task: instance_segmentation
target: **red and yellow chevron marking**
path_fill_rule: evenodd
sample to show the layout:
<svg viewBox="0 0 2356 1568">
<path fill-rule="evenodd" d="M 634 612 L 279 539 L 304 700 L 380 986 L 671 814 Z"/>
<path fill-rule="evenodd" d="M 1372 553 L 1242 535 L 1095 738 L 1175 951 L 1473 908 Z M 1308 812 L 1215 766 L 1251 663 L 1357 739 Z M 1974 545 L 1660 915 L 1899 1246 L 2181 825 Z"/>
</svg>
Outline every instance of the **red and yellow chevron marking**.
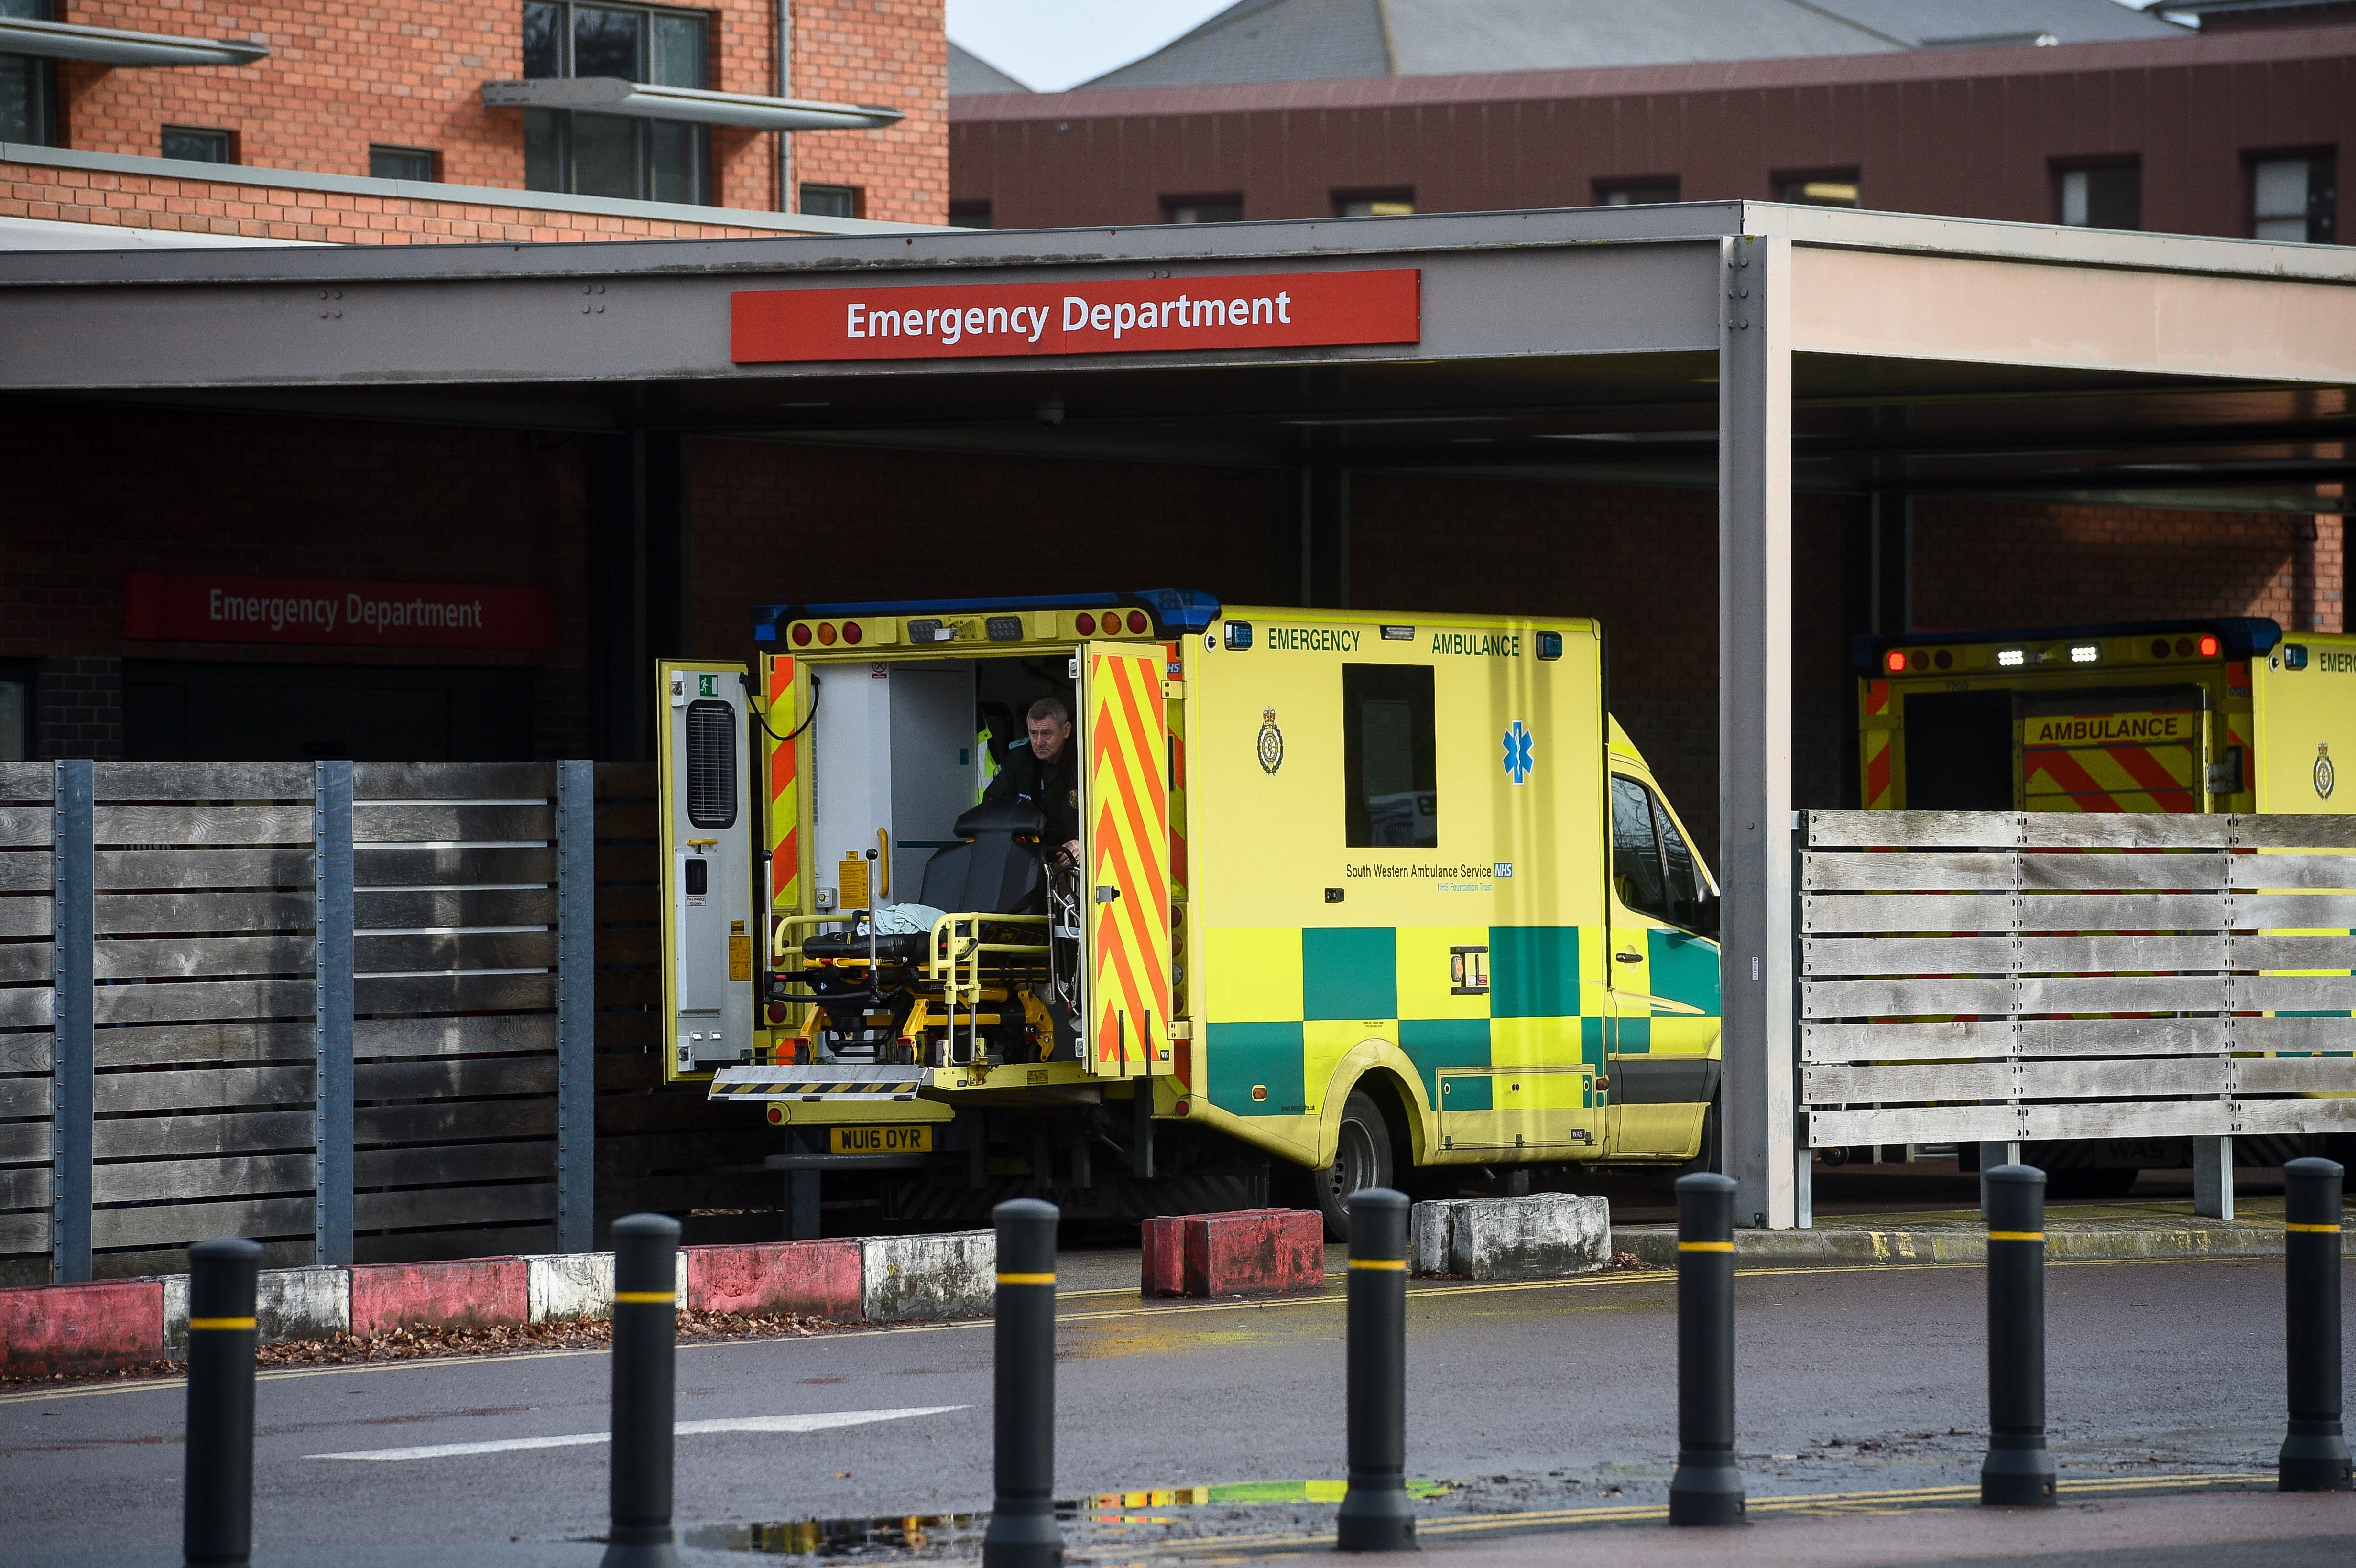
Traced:
<svg viewBox="0 0 2356 1568">
<path fill-rule="evenodd" d="M 1141 1077 L 1155 1070 L 1154 1053 L 1168 1049 L 1171 1008 L 1170 941 L 1171 899 L 1168 803 L 1162 771 L 1166 742 L 1166 714 L 1162 689 L 1161 649 L 1124 650 L 1091 645 L 1087 653 L 1093 888 L 1119 891 L 1093 904 L 1095 962 L 1089 1036 L 1094 1072 Z"/>
<path fill-rule="evenodd" d="M 1895 805 L 1892 792 L 1894 731 L 1889 728 L 1869 725 L 1861 731 L 1860 746 L 1864 783 L 1864 803 L 1866 809 L 1890 809 Z M 1867 719 L 1884 718 L 1890 711 L 1890 687 L 1886 679 L 1865 682 L 1864 710 Z"/>
<path fill-rule="evenodd" d="M 2026 808 L 2049 811 L 2195 813 L 2201 809 L 2196 755 L 2190 746 L 2101 745 L 2024 749 Z"/>
<path fill-rule="evenodd" d="M 765 736 L 768 764 L 768 827 L 772 911 L 799 913 L 798 819 L 798 741 L 784 743 Z M 790 655 L 769 657 L 765 696 L 767 706 L 767 728 L 778 735 L 790 735 L 798 725 L 795 660 Z"/>
</svg>

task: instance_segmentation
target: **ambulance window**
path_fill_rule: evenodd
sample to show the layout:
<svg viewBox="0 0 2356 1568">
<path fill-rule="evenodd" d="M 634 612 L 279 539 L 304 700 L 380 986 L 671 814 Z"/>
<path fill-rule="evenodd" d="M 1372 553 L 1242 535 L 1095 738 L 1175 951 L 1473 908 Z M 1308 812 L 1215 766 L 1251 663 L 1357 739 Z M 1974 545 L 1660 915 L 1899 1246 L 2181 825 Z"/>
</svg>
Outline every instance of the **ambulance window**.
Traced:
<svg viewBox="0 0 2356 1568">
<path fill-rule="evenodd" d="M 735 824 L 737 809 L 735 726 L 733 708 L 726 702 L 701 700 L 691 703 L 686 715 L 686 792 L 689 819 L 698 828 L 728 828 Z"/>
<path fill-rule="evenodd" d="M 1346 845 L 1354 848 L 1435 848 L 1437 843 L 1434 677 L 1430 667 L 1344 665 Z"/>
<path fill-rule="evenodd" d="M 1621 902 L 1626 909 L 1666 921 L 1669 917 L 1663 868 L 1648 791 L 1637 781 L 1615 775 L 1612 779 L 1613 882 Z"/>
<path fill-rule="evenodd" d="M 1701 896 L 1701 885 L 1692 853 L 1675 822 L 1656 797 L 1651 802 L 1658 823 L 1666 869 L 1666 885 L 1671 923 L 1687 926 L 1694 924 L 1695 909 Z"/>
</svg>

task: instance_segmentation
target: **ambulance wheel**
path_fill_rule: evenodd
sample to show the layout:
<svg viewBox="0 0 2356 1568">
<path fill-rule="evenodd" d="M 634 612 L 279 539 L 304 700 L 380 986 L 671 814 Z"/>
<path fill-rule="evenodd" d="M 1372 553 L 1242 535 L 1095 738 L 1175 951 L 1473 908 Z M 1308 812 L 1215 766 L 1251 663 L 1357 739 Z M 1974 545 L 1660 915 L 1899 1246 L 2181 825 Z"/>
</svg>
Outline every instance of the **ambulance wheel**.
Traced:
<svg viewBox="0 0 2356 1568">
<path fill-rule="evenodd" d="M 1392 1149 L 1387 1126 L 1375 1098 L 1363 1092 L 1353 1092 L 1346 1102 L 1333 1164 L 1312 1174 L 1314 1192 L 1329 1239 L 1345 1243 L 1349 1236 L 1347 1200 L 1352 1194 L 1369 1188 L 1390 1186 L 1392 1174 Z"/>
</svg>

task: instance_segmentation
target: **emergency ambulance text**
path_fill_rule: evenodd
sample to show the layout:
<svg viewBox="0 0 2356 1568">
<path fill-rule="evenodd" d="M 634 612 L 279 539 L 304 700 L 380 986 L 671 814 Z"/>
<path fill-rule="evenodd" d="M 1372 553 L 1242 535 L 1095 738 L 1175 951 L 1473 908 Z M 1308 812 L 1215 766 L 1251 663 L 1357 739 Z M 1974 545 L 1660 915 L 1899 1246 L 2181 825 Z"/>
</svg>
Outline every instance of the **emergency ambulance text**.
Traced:
<svg viewBox="0 0 2356 1568">
<path fill-rule="evenodd" d="M 1269 649 L 1350 653 L 1357 650 L 1361 635 L 1359 629 L 1344 628 L 1272 625 L 1268 628 L 1266 642 Z"/>
<path fill-rule="evenodd" d="M 1437 654 L 1484 656 L 1516 657 L 1521 654 L 1521 635 L 1517 634 L 1441 632 L 1433 634 L 1431 652 Z"/>
<path fill-rule="evenodd" d="M 2027 743 L 2036 745 L 2089 742 L 2099 743 L 2163 740 L 2186 740 L 2191 737 L 2196 716 L 2189 713 L 2147 713 L 2060 717 L 2036 720 Z"/>
</svg>

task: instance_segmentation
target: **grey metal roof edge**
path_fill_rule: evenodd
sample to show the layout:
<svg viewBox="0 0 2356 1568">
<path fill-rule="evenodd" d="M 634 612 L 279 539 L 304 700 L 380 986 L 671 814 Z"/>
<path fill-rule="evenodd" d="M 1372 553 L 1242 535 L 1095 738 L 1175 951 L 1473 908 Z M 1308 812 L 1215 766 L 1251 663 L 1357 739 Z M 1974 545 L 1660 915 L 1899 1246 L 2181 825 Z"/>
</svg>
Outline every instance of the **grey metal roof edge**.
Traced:
<svg viewBox="0 0 2356 1568">
<path fill-rule="evenodd" d="M 535 210 L 766 229 L 797 235 L 890 235 L 937 231 L 927 226 L 514 189 L 338 175 L 255 165 L 180 160 L 0 142 L 0 162 L 263 187 L 514 208 Z"/>
<path fill-rule="evenodd" d="M 2356 284 L 2356 248 L 2063 228 L 2060 226 L 1740 201 L 1594 207 L 1389 217 L 1009 230 L 864 227 L 866 232 L 768 238 L 609 240 L 182 252 L 0 252 L 0 287 L 337 281 L 390 281 L 701 274 L 765 276 L 1025 269 L 1400 259 L 1440 252 L 1712 241 L 1741 233 L 1787 236 L 1794 244 L 2118 269 Z"/>
</svg>

